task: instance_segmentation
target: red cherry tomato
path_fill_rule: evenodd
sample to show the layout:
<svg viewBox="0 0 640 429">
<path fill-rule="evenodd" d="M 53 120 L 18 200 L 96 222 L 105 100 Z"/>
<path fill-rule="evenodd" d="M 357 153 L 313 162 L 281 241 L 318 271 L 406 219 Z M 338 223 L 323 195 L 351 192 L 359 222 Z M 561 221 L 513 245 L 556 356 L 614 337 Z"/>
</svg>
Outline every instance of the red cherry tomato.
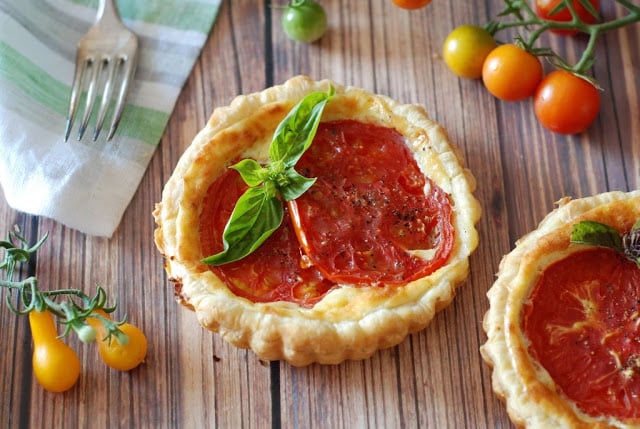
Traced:
<svg viewBox="0 0 640 429">
<path fill-rule="evenodd" d="M 537 118 L 543 126 L 552 131 L 561 134 L 575 134 L 583 131 L 591 125 L 598 115 L 600 108 L 600 94 L 598 89 L 590 82 L 567 71 L 561 70 L 556 70 L 545 77 L 536 91 L 534 98 L 534 107 Z"/>
<path fill-rule="evenodd" d="M 563 6 L 557 13 L 552 13 L 558 6 L 562 0 L 536 0 L 535 5 L 536 12 L 540 18 L 560 22 L 570 22 L 573 18 L 571 12 L 567 6 Z M 571 4 L 580 20 L 586 23 L 592 24 L 598 20 L 597 16 L 595 16 L 578 0 L 572 0 Z M 553 29 L 552 31 L 558 34 L 569 35 L 573 35 L 579 32 L 576 30 L 571 30 Z M 589 2 L 593 8 L 593 10 L 599 13 L 599 0 L 589 0 Z"/>
<path fill-rule="evenodd" d="M 483 63 L 482 76 L 486 89 L 497 98 L 508 101 L 518 101 L 533 95 L 543 75 L 543 69 L 538 57 L 513 44 L 505 44 L 499 46 L 490 52 Z"/>
<path fill-rule="evenodd" d="M 431 1 L 432 0 L 392 0 L 393 3 L 399 7 L 403 8 L 404 9 L 409 9 L 411 10 L 421 8 L 428 5 Z"/>
</svg>

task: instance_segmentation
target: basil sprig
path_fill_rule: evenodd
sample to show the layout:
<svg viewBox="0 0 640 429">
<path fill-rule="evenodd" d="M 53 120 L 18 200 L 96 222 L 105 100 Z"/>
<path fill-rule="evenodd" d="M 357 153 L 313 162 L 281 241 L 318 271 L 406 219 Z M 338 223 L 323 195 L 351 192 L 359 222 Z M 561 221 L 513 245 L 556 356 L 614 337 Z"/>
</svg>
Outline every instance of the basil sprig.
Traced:
<svg viewBox="0 0 640 429">
<path fill-rule="evenodd" d="M 607 225 L 593 221 L 583 221 L 574 225 L 570 237 L 570 242 L 611 248 L 623 254 L 630 260 L 634 262 L 640 267 L 640 219 L 635 223 L 630 231 L 621 237 L 617 230 Z"/>
<path fill-rule="evenodd" d="M 298 198 L 314 184 L 316 179 L 302 176 L 294 168 L 296 163 L 310 146 L 316 133 L 325 105 L 335 93 L 335 89 L 331 85 L 327 92 L 313 92 L 301 100 L 278 125 L 269 148 L 269 159 L 267 164 L 263 166 L 253 159 L 245 159 L 229 167 L 238 171 L 245 182 L 249 187 L 237 201 L 223 233 L 223 251 L 205 258 L 203 262 L 210 265 L 220 265 L 241 259 L 256 250 L 282 223 L 284 210 L 282 200 L 289 201 Z"/>
</svg>

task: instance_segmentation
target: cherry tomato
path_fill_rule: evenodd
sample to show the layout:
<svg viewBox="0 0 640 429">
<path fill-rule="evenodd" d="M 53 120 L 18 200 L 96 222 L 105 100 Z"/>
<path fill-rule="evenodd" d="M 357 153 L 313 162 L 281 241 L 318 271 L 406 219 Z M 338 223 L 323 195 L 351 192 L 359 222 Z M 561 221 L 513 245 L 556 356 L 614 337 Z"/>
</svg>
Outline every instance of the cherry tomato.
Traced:
<svg viewBox="0 0 640 429">
<path fill-rule="evenodd" d="M 52 314 L 48 311 L 39 312 L 34 310 L 29 313 L 29 319 L 34 345 L 32 361 L 34 375 L 39 384 L 46 390 L 57 393 L 66 391 L 75 385 L 81 372 L 81 365 L 77 354 L 59 338 Z"/>
<path fill-rule="evenodd" d="M 482 77 L 482 70 L 484 61 L 487 56 L 497 45 L 495 39 L 484 29 L 480 27 L 472 25 L 463 25 L 454 29 L 446 38 L 443 47 L 443 57 L 446 64 L 452 72 L 461 77 L 471 79 L 476 79 Z"/>
<path fill-rule="evenodd" d="M 533 95 L 543 75 L 543 69 L 539 60 L 536 56 L 513 44 L 505 44 L 499 46 L 489 53 L 483 65 L 482 76 L 485 86 L 491 94 L 500 99 L 508 101 L 518 101 Z"/>
<path fill-rule="evenodd" d="M 401 8 L 406 9 L 412 10 L 421 8 L 426 6 L 432 1 L 430 0 L 392 0 L 393 3 Z"/>
<path fill-rule="evenodd" d="M 545 19 L 560 22 L 570 22 L 573 18 L 570 10 L 565 6 L 560 9 L 557 13 L 552 14 L 552 13 L 560 3 L 563 0 L 535 0 L 535 10 L 539 17 Z M 580 0 L 572 0 L 571 4 L 579 18 L 584 22 L 591 24 L 597 21 L 597 17 L 592 14 L 587 8 L 585 8 Z M 569 35 L 573 35 L 579 32 L 576 30 L 553 29 L 552 31 L 558 34 Z M 595 11 L 599 13 L 599 0 L 589 0 L 589 2 Z"/>
<path fill-rule="evenodd" d="M 121 371 L 128 371 L 135 368 L 144 361 L 147 351 L 147 339 L 143 332 L 135 326 L 128 323 L 120 324 L 119 329 L 128 337 L 128 341 L 120 341 L 116 336 L 112 336 L 111 339 L 106 338 L 106 329 L 103 324 L 99 319 L 90 317 L 86 321 L 98 331 L 98 342 L 99 352 L 102 359 L 108 366 Z M 111 319 L 103 310 L 96 310 L 95 313 L 99 314 L 104 318 Z"/>
<path fill-rule="evenodd" d="M 316 0 L 291 0 L 285 8 L 285 12 L 282 16 L 282 25 L 285 32 L 289 38 L 295 41 L 310 43 L 319 39 L 325 32 L 327 28 L 327 20 L 324 8 Z"/>
<path fill-rule="evenodd" d="M 564 70 L 556 70 L 547 75 L 540 84 L 534 96 L 534 109 L 537 117 L 541 124 L 551 131 L 562 134 L 575 134 L 583 131 L 591 125 L 598 115 L 600 108 L 600 93 L 594 85 L 586 80 Z"/>
</svg>

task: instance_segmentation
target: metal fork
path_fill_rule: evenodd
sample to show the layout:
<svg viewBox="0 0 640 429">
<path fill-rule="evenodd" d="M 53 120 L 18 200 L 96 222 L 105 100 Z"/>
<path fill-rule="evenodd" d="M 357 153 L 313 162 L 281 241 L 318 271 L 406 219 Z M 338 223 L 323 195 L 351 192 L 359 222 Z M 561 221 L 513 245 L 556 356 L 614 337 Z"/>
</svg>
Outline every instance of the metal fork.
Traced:
<svg viewBox="0 0 640 429">
<path fill-rule="evenodd" d="M 66 142 L 71 132 L 82 93 L 85 88 L 87 93 L 83 115 L 78 132 L 78 140 L 82 139 L 93 111 L 97 96 L 97 92 L 102 88 L 102 92 L 99 109 L 93 134 L 93 141 L 97 140 L 106 117 L 115 87 L 119 84 L 119 88 L 107 140 L 111 140 L 120 121 L 129 84 L 132 79 L 137 63 L 138 40 L 135 34 L 124 26 L 119 16 L 114 0 L 100 0 L 96 22 L 81 39 L 77 47 L 76 65 L 67 118 L 65 136 Z"/>
</svg>

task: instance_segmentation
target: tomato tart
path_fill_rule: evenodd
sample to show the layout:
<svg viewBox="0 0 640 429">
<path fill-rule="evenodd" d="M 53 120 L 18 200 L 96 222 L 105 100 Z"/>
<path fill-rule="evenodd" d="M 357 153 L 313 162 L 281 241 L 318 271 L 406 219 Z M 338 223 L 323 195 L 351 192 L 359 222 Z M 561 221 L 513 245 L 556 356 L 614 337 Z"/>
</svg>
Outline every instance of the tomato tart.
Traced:
<svg viewBox="0 0 640 429">
<path fill-rule="evenodd" d="M 566 198 L 540 223 L 537 229 L 521 238 L 512 251 L 501 260 L 496 282 L 488 292 L 490 307 L 484 318 L 484 327 L 489 340 L 480 348 L 484 358 L 493 368 L 492 380 L 494 390 L 505 402 L 512 421 L 519 426 L 534 428 L 621 428 L 640 427 L 640 191 L 624 192 L 615 191 L 573 200 Z"/>
<path fill-rule="evenodd" d="M 282 84 L 252 94 L 237 96 L 228 107 L 218 107 L 181 157 L 154 211 L 156 245 L 165 258 L 165 267 L 179 302 L 194 311 L 200 323 L 237 347 L 252 349 L 262 360 L 285 360 L 298 367 L 312 363 L 335 364 L 346 360 L 365 359 L 379 349 L 394 346 L 410 334 L 427 326 L 436 312 L 451 303 L 457 287 L 468 275 L 468 258 L 479 242 L 475 225 L 482 211 L 473 195 L 475 180 L 464 164 L 459 150 L 450 143 L 443 128 L 430 119 L 422 106 L 401 104 L 387 97 L 326 80 L 318 81 L 299 75 Z M 334 92 L 323 109 L 311 144 L 295 165 L 295 174 L 316 180 L 303 194 L 282 204 L 281 224 L 253 253 L 217 266 L 206 263 L 208 257 L 225 251 L 226 229 L 233 219 L 234 208 L 249 186 L 234 167 L 245 160 L 257 169 L 268 163 L 272 154 L 271 143 L 281 124 L 303 98 L 329 88 Z M 259 223 L 272 216 L 272 211 L 251 218 Z"/>
</svg>

